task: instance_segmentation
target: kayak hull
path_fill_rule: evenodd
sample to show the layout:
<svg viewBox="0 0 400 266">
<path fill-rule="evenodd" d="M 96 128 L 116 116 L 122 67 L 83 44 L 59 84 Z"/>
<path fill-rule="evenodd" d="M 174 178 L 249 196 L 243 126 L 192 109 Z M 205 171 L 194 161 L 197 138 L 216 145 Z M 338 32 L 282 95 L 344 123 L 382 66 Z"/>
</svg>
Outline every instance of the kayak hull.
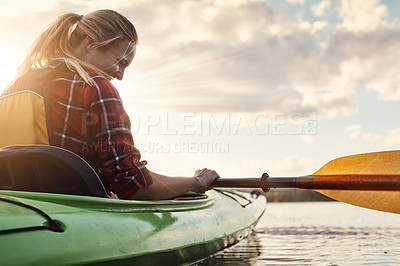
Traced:
<svg viewBox="0 0 400 266">
<path fill-rule="evenodd" d="M 250 234 L 265 210 L 266 200 L 263 196 L 256 198 L 249 194 L 239 194 L 226 191 L 207 191 L 204 198 L 192 198 L 157 201 L 114 200 L 102 198 L 43 193 L 8 191 L 0 191 L 0 197 L 12 200 L 38 208 L 62 225 L 64 232 L 56 232 L 48 230 L 40 230 L 12 233 L 0 234 L 0 265 L 77 265 L 81 264 L 118 265 L 176 265 L 195 262 L 238 242 Z M 46 220 L 36 212 L 7 202 L 0 202 L 0 230 L 42 225 L 46 225 Z"/>
</svg>

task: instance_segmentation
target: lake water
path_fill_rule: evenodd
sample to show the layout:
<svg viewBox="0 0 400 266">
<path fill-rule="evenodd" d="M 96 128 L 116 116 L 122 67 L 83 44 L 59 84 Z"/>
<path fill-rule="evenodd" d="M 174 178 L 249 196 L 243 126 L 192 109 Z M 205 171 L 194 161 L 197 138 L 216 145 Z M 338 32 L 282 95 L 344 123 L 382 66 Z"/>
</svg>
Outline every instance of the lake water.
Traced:
<svg viewBox="0 0 400 266">
<path fill-rule="evenodd" d="M 268 203 L 266 212 L 257 226 L 254 233 L 247 239 L 235 246 L 230 248 L 199 264 L 200 265 L 327 265 L 400 265 L 400 214 L 393 214 L 366 209 L 338 202 L 316 202 L 311 203 Z"/>
</svg>

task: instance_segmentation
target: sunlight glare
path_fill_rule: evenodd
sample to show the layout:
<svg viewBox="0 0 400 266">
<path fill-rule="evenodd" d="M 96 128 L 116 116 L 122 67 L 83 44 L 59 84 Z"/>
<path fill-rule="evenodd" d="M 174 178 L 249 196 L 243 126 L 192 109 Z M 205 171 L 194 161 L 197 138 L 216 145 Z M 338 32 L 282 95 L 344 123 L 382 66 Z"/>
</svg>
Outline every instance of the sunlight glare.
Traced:
<svg viewBox="0 0 400 266">
<path fill-rule="evenodd" d="M 3 62 L 0 66 L 0 92 L 2 92 L 13 80 L 16 74 L 16 70 L 22 61 L 25 54 L 24 52 L 8 44 L 4 43 L 0 43 L 0 62 Z"/>
</svg>

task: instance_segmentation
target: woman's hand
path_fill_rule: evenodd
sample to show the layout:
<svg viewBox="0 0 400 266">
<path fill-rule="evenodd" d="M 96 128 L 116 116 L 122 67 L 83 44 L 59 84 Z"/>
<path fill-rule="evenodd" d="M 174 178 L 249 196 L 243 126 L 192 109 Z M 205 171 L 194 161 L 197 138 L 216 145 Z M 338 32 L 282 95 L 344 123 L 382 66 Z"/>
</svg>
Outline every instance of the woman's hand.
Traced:
<svg viewBox="0 0 400 266">
<path fill-rule="evenodd" d="M 133 197 L 133 199 L 144 199 L 151 200 L 168 199 L 185 193 L 190 191 L 203 193 L 210 188 L 211 184 L 220 176 L 214 171 L 206 168 L 196 171 L 194 177 L 172 177 L 159 174 L 149 171 L 153 179 L 153 184 L 147 187 L 140 189 Z"/>
<path fill-rule="evenodd" d="M 205 191 L 210 189 L 211 185 L 216 179 L 220 178 L 220 177 L 216 171 L 205 168 L 201 169 L 200 169 L 195 172 L 194 177 L 198 182 L 199 183 L 199 187 L 198 192 L 204 193 Z"/>
</svg>

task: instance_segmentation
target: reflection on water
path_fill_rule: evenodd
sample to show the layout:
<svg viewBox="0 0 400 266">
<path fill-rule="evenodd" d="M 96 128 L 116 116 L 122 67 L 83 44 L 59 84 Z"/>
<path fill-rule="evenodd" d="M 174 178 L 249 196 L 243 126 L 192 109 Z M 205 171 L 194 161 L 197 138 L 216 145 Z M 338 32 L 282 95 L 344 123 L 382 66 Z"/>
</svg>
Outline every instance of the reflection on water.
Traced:
<svg viewBox="0 0 400 266">
<path fill-rule="evenodd" d="M 229 248 L 222 252 L 206 260 L 198 265 L 220 265 L 225 264 L 225 265 L 229 264 L 234 265 L 252 265 L 251 261 L 257 260 L 262 254 L 262 245 L 259 240 L 258 235 L 253 233 L 245 240 L 241 242 L 235 246 L 231 248 Z"/>
<path fill-rule="evenodd" d="M 224 251 L 204 261 L 198 265 L 339 265 L 400 265 L 400 215 L 387 213 L 365 209 L 337 202 L 325 202 L 321 203 L 275 203 L 267 205 L 267 211 L 254 232 L 248 239 L 235 246 Z"/>
</svg>

